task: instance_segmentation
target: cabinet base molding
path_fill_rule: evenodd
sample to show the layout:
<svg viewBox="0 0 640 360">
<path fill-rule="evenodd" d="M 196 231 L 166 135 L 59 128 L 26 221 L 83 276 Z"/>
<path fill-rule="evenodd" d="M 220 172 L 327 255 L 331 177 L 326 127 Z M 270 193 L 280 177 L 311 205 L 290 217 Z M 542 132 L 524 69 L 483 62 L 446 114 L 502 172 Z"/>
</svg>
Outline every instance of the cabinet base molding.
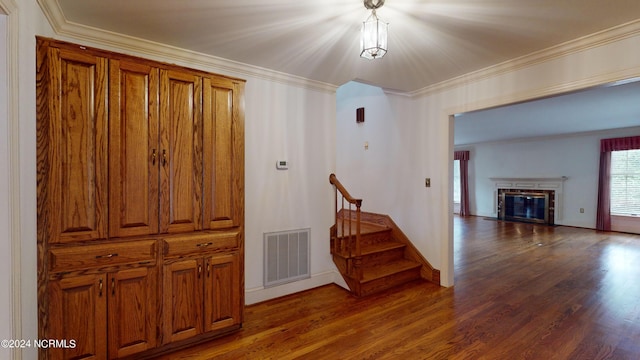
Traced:
<svg viewBox="0 0 640 360">
<path fill-rule="evenodd" d="M 159 356 L 169 354 L 172 352 L 184 349 L 208 342 L 224 336 L 229 335 L 242 330 L 242 325 L 239 324 L 227 329 L 215 331 L 208 333 L 199 335 L 192 338 L 168 344 L 164 346 L 126 357 L 122 358 L 122 360 L 145 360 L 152 359 Z"/>
</svg>

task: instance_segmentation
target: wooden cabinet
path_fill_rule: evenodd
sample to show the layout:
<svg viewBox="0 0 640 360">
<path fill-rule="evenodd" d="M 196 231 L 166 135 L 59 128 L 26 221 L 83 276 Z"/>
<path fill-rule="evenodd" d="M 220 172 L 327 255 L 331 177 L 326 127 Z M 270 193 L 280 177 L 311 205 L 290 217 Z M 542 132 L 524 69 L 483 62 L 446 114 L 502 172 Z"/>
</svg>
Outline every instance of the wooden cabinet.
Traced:
<svg viewBox="0 0 640 360">
<path fill-rule="evenodd" d="M 112 59 L 110 63 L 111 82 L 110 87 L 109 137 L 110 187 L 110 236 L 115 237 L 196 231 L 203 228 L 202 211 L 202 196 L 204 179 L 202 145 L 202 113 L 201 109 L 202 77 L 186 70 L 167 70 L 129 60 Z"/>
<path fill-rule="evenodd" d="M 240 233 L 208 233 L 201 236 L 187 235 L 164 240 L 165 257 L 163 280 L 163 306 L 173 310 L 164 314 L 163 342 L 168 343 L 192 337 L 205 332 L 218 330 L 238 325 L 242 322 L 242 292 L 240 264 L 240 255 L 238 251 L 223 251 L 227 249 L 234 249 L 240 239 Z"/>
<path fill-rule="evenodd" d="M 156 330 L 158 302 L 156 282 L 157 278 L 156 267 L 136 267 L 138 268 L 126 269 L 108 274 L 108 283 L 110 287 L 107 295 L 108 301 L 108 353 L 113 359 L 134 354 L 156 347 L 157 335 Z"/>
<path fill-rule="evenodd" d="M 226 79 L 205 77 L 203 82 L 204 152 L 204 229 L 211 229 L 242 226 L 244 216 L 243 207 L 244 181 L 244 158 L 243 141 L 244 135 L 242 123 L 237 120 L 244 117 L 240 95 L 242 91 L 242 84 Z"/>
<path fill-rule="evenodd" d="M 157 304 L 155 267 L 138 267 L 105 273 L 64 277 L 50 282 L 49 291 L 49 316 L 57 321 L 51 322 L 50 338 L 74 341 L 73 346 L 50 349 L 49 359 L 81 358 L 96 359 L 116 358 L 141 352 L 156 347 L 156 312 Z"/>
<path fill-rule="evenodd" d="M 198 74 L 188 70 L 160 69 L 157 65 L 126 58 L 108 59 L 85 52 L 48 47 L 48 54 L 42 58 L 47 69 L 39 79 L 39 101 L 49 110 L 39 113 L 38 129 L 47 139 L 39 154 L 43 166 L 40 184 L 49 197 L 51 213 L 42 215 L 51 219 L 49 225 L 57 235 L 48 237 L 50 243 L 169 233 L 189 232 L 204 229 L 240 227 L 244 216 L 243 201 L 244 159 L 241 94 L 244 85 L 236 80 Z"/>
<path fill-rule="evenodd" d="M 173 343 L 166 349 L 204 340 L 241 326 L 243 305 L 244 163 L 243 95 L 245 81 L 48 39 L 38 38 L 37 54 L 38 290 L 39 339 L 75 339 L 76 347 L 63 349 L 39 349 L 41 359 L 85 358 L 90 359 L 120 358 L 160 353 L 164 344 Z"/>
<path fill-rule="evenodd" d="M 226 328 L 242 323 L 242 309 L 240 303 L 242 288 L 240 282 L 240 257 L 238 252 L 234 252 L 223 254 L 210 256 L 204 259 L 204 263 L 206 271 L 206 277 L 203 277 L 204 281 L 204 331 L 212 331 Z"/>
<path fill-rule="evenodd" d="M 47 202 L 38 208 L 38 229 L 47 233 L 49 243 L 64 243 L 107 238 L 107 173 L 107 100 L 108 60 L 104 57 L 57 48 L 48 47 L 39 49 L 38 93 L 38 151 L 38 187 L 41 195 L 46 191 L 46 198 L 38 198 L 39 202 Z"/>
<path fill-rule="evenodd" d="M 169 261 L 164 265 L 164 285 L 163 297 L 164 305 L 173 310 L 165 313 L 164 326 L 164 342 L 168 343 L 189 338 L 205 332 L 217 330 L 240 324 L 241 320 L 241 307 L 238 306 L 240 297 L 239 259 L 238 252 Z"/>
<path fill-rule="evenodd" d="M 110 64 L 109 152 L 109 177 L 110 181 L 109 196 L 109 217 L 110 223 L 109 236 L 120 237 L 155 234 L 159 229 L 159 169 L 160 163 L 158 90 L 159 86 L 159 71 L 157 67 L 128 60 L 111 59 Z"/>
<path fill-rule="evenodd" d="M 200 107 L 202 102 L 201 77 L 186 71 L 168 70 L 161 70 L 160 93 L 160 134 L 161 192 L 160 213 L 161 233 L 187 232 L 202 229 L 203 160 L 202 155 L 202 115 Z"/>
<path fill-rule="evenodd" d="M 163 321 L 163 342 L 168 343 L 192 337 L 201 333 L 203 328 L 202 317 L 203 290 L 202 281 L 202 259 L 194 258 L 183 260 L 168 263 L 164 265 L 163 283 L 163 302 L 164 306 L 173 310 L 165 314 Z"/>
<path fill-rule="evenodd" d="M 116 358 L 140 352 L 155 347 L 157 342 L 158 275 L 156 263 L 157 255 L 157 239 L 143 240 L 82 246 L 70 246 L 50 249 L 50 279 L 47 290 L 48 300 L 48 308 L 47 315 L 50 322 L 47 338 L 58 339 L 75 340 L 75 348 L 58 349 L 53 347 L 48 354 L 50 359 L 83 358 Z"/>
<path fill-rule="evenodd" d="M 107 280 L 104 274 L 76 276 L 50 281 L 48 289 L 49 302 L 48 313 L 51 322 L 50 329 L 47 334 L 48 338 L 74 340 L 75 344 L 70 348 L 51 348 L 48 354 L 50 359 L 67 359 L 71 358 L 94 359 L 107 359 L 107 350 L 106 340 L 107 336 L 107 305 L 105 299 L 105 288 Z"/>
</svg>

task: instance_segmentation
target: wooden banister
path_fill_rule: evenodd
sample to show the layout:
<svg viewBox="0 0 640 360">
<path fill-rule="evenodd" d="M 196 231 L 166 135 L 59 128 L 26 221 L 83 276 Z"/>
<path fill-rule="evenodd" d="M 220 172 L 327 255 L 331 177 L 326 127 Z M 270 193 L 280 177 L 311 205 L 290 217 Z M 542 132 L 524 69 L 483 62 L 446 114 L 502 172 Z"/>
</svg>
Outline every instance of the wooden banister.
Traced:
<svg viewBox="0 0 640 360">
<path fill-rule="evenodd" d="M 344 186 L 342 184 L 337 178 L 335 174 L 331 173 L 329 179 L 331 184 L 333 184 L 336 188 L 349 203 L 356 204 L 356 206 L 361 206 L 362 200 L 363 199 L 357 199 L 351 196 Z"/>
<path fill-rule="evenodd" d="M 330 174 L 329 180 L 331 184 L 335 186 L 335 219 L 331 234 L 333 245 L 331 249 L 332 254 L 337 253 L 347 254 L 355 259 L 348 266 L 347 272 L 357 279 L 362 279 L 362 269 L 360 265 L 361 257 L 361 246 L 360 242 L 361 232 L 361 211 L 362 199 L 353 198 L 334 174 Z M 355 206 L 355 225 L 352 214 L 354 213 L 352 206 Z M 345 208 L 345 202 L 349 205 Z"/>
</svg>

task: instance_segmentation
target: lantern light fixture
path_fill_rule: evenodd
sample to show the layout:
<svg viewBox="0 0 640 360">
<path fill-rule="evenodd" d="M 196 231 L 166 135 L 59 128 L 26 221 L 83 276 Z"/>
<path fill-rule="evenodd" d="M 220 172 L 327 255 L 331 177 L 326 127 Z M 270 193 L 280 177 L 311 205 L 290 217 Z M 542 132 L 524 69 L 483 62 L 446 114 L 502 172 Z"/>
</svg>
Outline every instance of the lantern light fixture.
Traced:
<svg viewBox="0 0 640 360">
<path fill-rule="evenodd" d="M 361 41 L 360 56 L 370 60 L 382 58 L 387 52 L 387 46 L 388 24 L 377 17 L 376 10 L 377 9 L 384 5 L 385 0 L 364 0 L 364 7 L 372 11 L 371 15 L 363 22 L 361 30 Z"/>
</svg>

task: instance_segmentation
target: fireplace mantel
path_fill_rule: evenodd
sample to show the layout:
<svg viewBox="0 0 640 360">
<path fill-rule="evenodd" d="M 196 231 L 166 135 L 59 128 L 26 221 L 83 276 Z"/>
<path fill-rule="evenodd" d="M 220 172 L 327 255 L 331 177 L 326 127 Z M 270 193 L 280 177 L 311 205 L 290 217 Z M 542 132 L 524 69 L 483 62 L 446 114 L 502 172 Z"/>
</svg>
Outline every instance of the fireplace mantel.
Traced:
<svg viewBox="0 0 640 360">
<path fill-rule="evenodd" d="M 564 181 L 569 178 L 565 176 L 560 177 L 547 177 L 531 178 L 509 177 L 493 177 L 489 179 L 494 182 L 494 186 L 496 189 L 501 188 L 534 189 L 549 189 L 562 191 Z"/>
<path fill-rule="evenodd" d="M 555 210 L 555 220 L 559 220 L 562 218 L 563 192 L 564 182 L 569 178 L 566 176 L 561 176 L 559 177 L 491 177 L 490 179 L 494 185 L 494 203 L 493 210 L 496 215 L 498 210 L 497 197 L 498 190 L 501 189 L 546 190 L 554 190 Z"/>
</svg>

